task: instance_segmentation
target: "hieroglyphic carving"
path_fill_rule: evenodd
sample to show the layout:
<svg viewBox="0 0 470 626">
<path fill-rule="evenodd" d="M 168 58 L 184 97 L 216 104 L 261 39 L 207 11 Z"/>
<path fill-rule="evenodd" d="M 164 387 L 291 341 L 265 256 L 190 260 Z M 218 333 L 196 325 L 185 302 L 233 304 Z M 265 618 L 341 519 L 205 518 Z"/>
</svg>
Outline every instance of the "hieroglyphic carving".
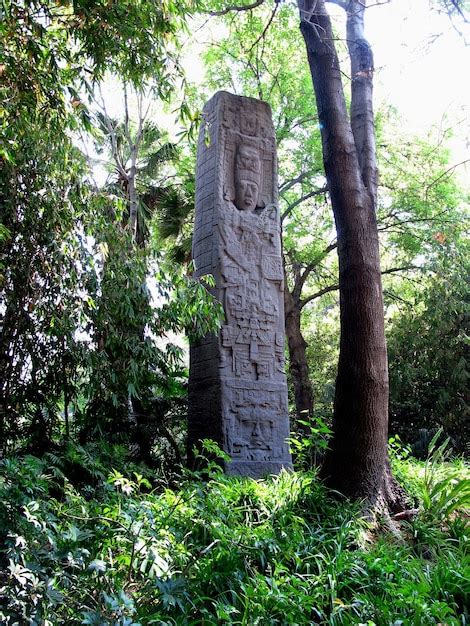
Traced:
<svg viewBox="0 0 470 626">
<path fill-rule="evenodd" d="M 193 250 L 198 274 L 213 273 L 216 279 L 216 294 L 224 306 L 226 322 L 217 338 L 191 346 L 189 445 L 207 435 L 203 420 L 212 420 L 211 432 L 217 431 L 219 441 L 232 458 L 228 471 L 256 476 L 268 472 L 275 472 L 291 463 L 289 451 L 285 442 L 288 432 L 287 391 L 284 368 L 283 272 L 281 254 L 279 213 L 277 206 L 277 172 L 274 135 L 269 107 L 265 103 L 220 92 L 206 106 L 203 116 L 210 128 L 211 142 L 204 141 L 207 131 L 203 124 L 199 142 L 196 199 L 196 214 Z M 204 395 L 215 377 L 220 387 L 220 402 L 215 402 L 217 414 L 200 415 Z M 212 231 L 210 235 L 211 263 L 208 267 L 207 247 L 200 244 L 201 238 L 208 237 L 207 230 L 197 230 L 209 220 L 200 216 L 201 211 L 211 215 Z M 209 346 L 217 352 L 217 374 L 208 357 Z M 211 197 L 212 207 L 199 200 Z M 213 172 L 207 169 L 207 162 L 214 162 Z"/>
</svg>

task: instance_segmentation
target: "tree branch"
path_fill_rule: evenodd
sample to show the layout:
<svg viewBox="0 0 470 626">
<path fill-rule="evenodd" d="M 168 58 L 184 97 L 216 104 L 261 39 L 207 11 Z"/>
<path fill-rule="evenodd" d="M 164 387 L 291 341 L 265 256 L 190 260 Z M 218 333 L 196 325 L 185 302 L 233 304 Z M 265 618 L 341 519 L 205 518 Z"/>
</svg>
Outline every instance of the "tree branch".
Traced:
<svg viewBox="0 0 470 626">
<path fill-rule="evenodd" d="M 104 114 L 104 121 L 109 134 L 110 139 L 111 143 L 111 151 L 116 163 L 117 169 L 119 173 L 125 181 L 127 178 L 127 172 L 125 168 L 125 165 L 119 151 L 115 129 L 109 116 L 106 107 L 104 98 L 100 86 L 99 88 L 99 92 L 101 100 L 101 104 L 97 102 L 96 97 L 95 102 L 100 106 Z"/>
<path fill-rule="evenodd" d="M 313 294 L 305 298 L 300 301 L 300 309 L 303 309 L 305 305 L 327 293 L 338 290 L 339 288 L 339 284 L 335 284 L 324 288 Z"/>
<path fill-rule="evenodd" d="M 292 212 L 294 208 L 301 204 L 303 202 L 312 197 L 326 193 L 327 189 L 326 186 L 322 188 L 308 193 L 302 196 L 288 206 L 286 210 L 283 213 L 281 217 L 281 224 L 287 216 Z"/>
<path fill-rule="evenodd" d="M 434 217 L 424 218 L 412 218 L 404 220 L 397 220 L 379 227 L 377 231 L 382 232 L 390 230 L 406 224 L 431 223 L 437 222 L 439 224 L 454 224 L 458 223 L 464 220 L 453 219 L 455 220 L 445 220 L 438 217 L 447 211 L 442 211 Z M 397 232 L 402 232 L 400 231 L 394 231 Z"/>
<path fill-rule="evenodd" d="M 335 284 L 324 288 L 305 298 L 300 301 L 300 308 L 302 309 L 305 305 L 327 293 L 338 290 L 339 288 L 339 284 Z M 385 275 L 395 273 L 402 271 L 417 270 L 422 269 L 412 265 L 407 266 L 390 268 L 381 272 L 381 275 Z"/>
<path fill-rule="evenodd" d="M 291 296 L 296 303 L 300 302 L 301 286 L 300 285 L 302 277 L 300 269 L 300 263 L 292 263 L 292 271 L 294 275 L 294 286 L 291 292 Z"/>
<path fill-rule="evenodd" d="M 211 16 L 222 16 L 227 14 L 231 12 L 240 12 L 254 9 L 263 4 L 265 0 L 254 0 L 256 1 L 248 5 L 230 5 L 224 9 L 217 11 L 207 12 Z"/>
<path fill-rule="evenodd" d="M 367 9 L 371 8 L 375 6 L 380 6 L 391 3 L 391 0 L 379 0 L 376 2 L 371 4 L 367 4 L 364 0 L 356 0 L 360 8 L 359 10 Z M 350 0 L 326 0 L 326 2 L 332 3 L 338 5 L 346 11 L 348 11 Z"/>
<path fill-rule="evenodd" d="M 448 169 L 433 180 L 426 186 L 426 190 L 425 197 L 427 201 L 428 193 L 429 189 L 436 184 L 436 183 L 447 175 L 453 172 L 456 168 L 469 162 L 470 162 L 470 159 L 466 159 L 448 168 Z"/>
<path fill-rule="evenodd" d="M 333 242 L 327 246 L 323 252 L 318 255 L 314 261 L 306 266 L 302 274 L 300 274 L 296 280 L 295 286 L 293 291 L 293 295 L 296 299 L 300 301 L 300 298 L 303 287 L 307 279 L 311 273 L 321 262 L 327 255 L 337 247 L 337 242 Z"/>
<path fill-rule="evenodd" d="M 124 83 L 125 124 L 125 132 L 129 147 L 131 164 L 129 169 L 128 180 L 128 188 L 127 190 L 129 202 L 129 224 L 135 241 L 137 241 L 138 223 L 138 199 L 136 187 L 137 165 L 138 155 L 143 134 L 143 127 L 149 108 L 143 114 L 143 97 L 142 93 L 137 94 L 138 124 L 138 128 L 134 138 L 131 137 L 127 89 L 126 83 Z"/>
<path fill-rule="evenodd" d="M 417 266 L 412 265 L 408 265 L 406 266 L 391 268 L 390 268 L 381 272 L 382 275 L 385 275 L 395 273 L 402 271 L 416 270 L 420 270 L 421 268 Z"/>
<path fill-rule="evenodd" d="M 295 185 L 302 182 L 302 181 L 312 173 L 312 169 L 302 173 L 298 176 L 296 178 L 285 181 L 279 186 L 279 193 L 283 193 L 288 190 Z"/>
<path fill-rule="evenodd" d="M 351 0 L 348 5 L 347 18 L 347 42 L 351 65 L 351 93 L 350 120 L 357 152 L 363 182 L 376 204 L 378 179 L 376 155 L 372 90 L 373 86 L 374 61 L 371 47 L 365 37 L 364 13 L 366 5 L 358 0 Z"/>
<path fill-rule="evenodd" d="M 278 8 L 278 4 L 276 1 L 274 8 L 268 21 L 263 31 L 252 45 L 249 50 L 248 53 L 250 53 L 258 44 L 261 40 L 263 40 L 268 30 L 272 23 Z"/>
</svg>

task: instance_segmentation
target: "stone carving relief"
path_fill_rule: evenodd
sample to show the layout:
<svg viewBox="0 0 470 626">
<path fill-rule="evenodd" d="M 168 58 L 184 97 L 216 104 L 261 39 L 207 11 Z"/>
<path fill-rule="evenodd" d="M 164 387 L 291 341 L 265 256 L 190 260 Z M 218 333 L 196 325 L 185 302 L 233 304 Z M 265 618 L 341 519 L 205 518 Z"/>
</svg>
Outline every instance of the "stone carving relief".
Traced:
<svg viewBox="0 0 470 626">
<path fill-rule="evenodd" d="M 274 134 L 268 107 L 259 101 L 218 93 L 219 118 L 218 151 L 218 193 L 215 205 L 217 264 L 215 268 L 218 296 L 224 306 L 226 319 L 218 340 L 224 446 L 234 461 L 252 462 L 275 467 L 290 464 L 290 456 L 285 440 L 288 435 L 287 391 L 284 368 L 283 272 L 280 239 L 280 222 L 277 204 L 277 186 Z M 212 110 L 211 127 L 214 126 Z"/>
<path fill-rule="evenodd" d="M 226 440 L 228 444 L 228 450 L 234 460 L 240 459 L 255 461 L 265 461 L 280 459 L 288 455 L 288 451 L 285 439 L 289 433 L 280 427 L 287 413 L 287 404 L 277 390 L 262 392 L 259 388 L 247 386 L 234 389 L 227 395 L 228 401 L 225 410 Z"/>
<path fill-rule="evenodd" d="M 280 230 L 278 209 L 274 203 L 273 182 L 274 155 L 272 143 L 256 135 L 258 128 L 265 128 L 254 113 L 241 112 L 237 117 L 231 108 L 222 118 L 230 121 L 230 129 L 226 134 L 224 195 L 218 225 L 221 243 L 219 254 L 227 324 L 222 329 L 222 351 L 221 366 L 224 375 L 240 380 L 280 382 L 284 380 L 284 343 L 282 306 L 283 272 L 280 249 Z M 232 428 L 227 435 L 231 454 L 253 460 L 267 460 L 282 454 L 273 448 L 273 429 L 279 420 L 281 410 L 276 393 L 264 394 L 262 402 L 252 393 L 245 392 L 242 400 L 231 398 Z M 238 118 L 240 122 L 239 128 L 233 126 Z"/>
</svg>

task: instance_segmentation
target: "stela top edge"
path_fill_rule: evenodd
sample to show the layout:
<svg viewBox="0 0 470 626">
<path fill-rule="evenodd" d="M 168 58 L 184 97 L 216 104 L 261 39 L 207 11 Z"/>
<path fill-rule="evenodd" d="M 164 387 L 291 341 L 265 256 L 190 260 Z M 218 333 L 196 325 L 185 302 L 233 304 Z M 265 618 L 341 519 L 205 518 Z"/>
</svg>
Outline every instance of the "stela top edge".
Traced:
<svg viewBox="0 0 470 626">
<path fill-rule="evenodd" d="M 249 102 L 253 106 L 260 107 L 260 105 L 265 107 L 270 118 L 272 118 L 272 112 L 270 104 L 267 102 L 253 97 L 234 94 L 225 90 L 220 90 L 215 93 L 205 104 L 204 108 L 210 108 L 215 101 L 222 98 L 227 97 L 231 99 L 235 99 L 239 100 L 243 102 Z"/>
</svg>

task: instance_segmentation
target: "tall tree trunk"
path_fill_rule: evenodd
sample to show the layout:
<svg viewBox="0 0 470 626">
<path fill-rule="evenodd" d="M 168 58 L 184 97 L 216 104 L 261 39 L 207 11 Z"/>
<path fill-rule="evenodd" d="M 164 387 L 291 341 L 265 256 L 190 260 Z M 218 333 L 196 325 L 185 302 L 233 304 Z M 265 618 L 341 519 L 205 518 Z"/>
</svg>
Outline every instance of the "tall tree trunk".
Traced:
<svg viewBox="0 0 470 626">
<path fill-rule="evenodd" d="M 289 372 L 294 388 L 296 415 L 297 420 L 307 420 L 312 417 L 313 413 L 314 398 L 313 389 L 310 379 L 306 351 L 307 344 L 301 333 L 301 309 L 300 302 L 295 300 L 291 292 L 286 288 L 284 293 L 285 295 L 285 326 L 288 345 L 289 359 Z M 298 430 L 303 431 L 302 425 L 300 425 Z"/>
<path fill-rule="evenodd" d="M 138 202 L 136 186 L 136 173 L 137 171 L 136 166 L 137 152 L 133 149 L 131 153 L 131 166 L 129 170 L 127 192 L 129 207 L 129 221 L 130 229 L 134 240 L 137 244 L 138 230 Z"/>
<path fill-rule="evenodd" d="M 340 305 L 340 352 L 336 388 L 332 443 L 323 468 L 323 475 L 331 487 L 350 497 L 366 499 L 371 506 L 384 504 L 390 508 L 400 507 L 400 496 L 390 476 L 387 451 L 388 407 L 388 373 L 377 226 L 375 213 L 376 195 L 376 169 L 372 106 L 372 53 L 363 36 L 363 3 L 354 0 L 348 3 L 336 2 L 347 9 L 349 46 L 352 63 L 352 90 L 351 121 L 346 108 L 339 65 L 330 19 L 323 0 L 317 0 L 310 15 L 301 10 L 301 31 L 305 41 L 316 98 L 322 138 L 323 158 L 337 231 L 339 267 Z"/>
</svg>

